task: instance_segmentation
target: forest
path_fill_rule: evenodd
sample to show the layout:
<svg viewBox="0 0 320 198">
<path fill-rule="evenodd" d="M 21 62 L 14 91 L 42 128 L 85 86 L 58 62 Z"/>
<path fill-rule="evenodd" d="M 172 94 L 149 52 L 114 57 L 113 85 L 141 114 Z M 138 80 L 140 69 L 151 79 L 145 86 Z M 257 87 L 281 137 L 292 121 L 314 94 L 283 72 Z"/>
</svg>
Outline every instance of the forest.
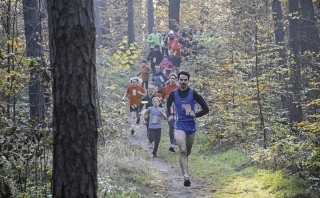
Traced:
<svg viewBox="0 0 320 198">
<path fill-rule="evenodd" d="M 69 0 L 0 0 L 0 198 L 69 197 L 275 197 L 291 198 L 319 197 L 320 187 L 320 0 L 89 0 L 85 1 Z M 192 56 L 181 63 L 181 70 L 187 70 L 191 73 L 190 86 L 203 96 L 210 109 L 209 114 L 197 119 L 198 131 L 193 155 L 190 164 L 197 186 L 187 190 L 175 183 L 170 186 L 164 181 L 171 180 L 153 161 L 147 148 L 142 148 L 139 137 L 130 137 L 128 129 L 129 105 L 121 99 L 132 77 L 136 77 L 142 60 L 146 58 L 150 50 L 146 39 L 156 26 L 159 32 L 182 32 L 188 29 L 195 35 L 193 42 L 197 43 Z M 168 135 L 164 131 L 160 148 L 160 159 L 155 162 L 178 171 L 179 177 L 178 155 L 167 153 Z"/>
</svg>

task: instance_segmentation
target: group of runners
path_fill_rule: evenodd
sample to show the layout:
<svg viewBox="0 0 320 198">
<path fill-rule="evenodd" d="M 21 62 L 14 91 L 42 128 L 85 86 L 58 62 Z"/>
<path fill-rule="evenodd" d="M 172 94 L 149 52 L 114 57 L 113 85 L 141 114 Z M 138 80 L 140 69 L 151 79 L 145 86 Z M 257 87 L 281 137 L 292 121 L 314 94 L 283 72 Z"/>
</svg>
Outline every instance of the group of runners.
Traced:
<svg viewBox="0 0 320 198">
<path fill-rule="evenodd" d="M 187 71 L 179 71 L 173 55 L 175 50 L 169 47 L 169 55 L 171 52 L 171 61 L 167 56 L 162 54 L 158 44 L 154 42 L 150 42 L 150 46 L 151 50 L 146 60 L 142 60 L 142 64 L 140 67 L 140 77 L 134 77 L 130 79 L 131 84 L 127 89 L 122 99 L 124 100 L 129 96 L 130 116 L 131 127 L 130 130 L 133 136 L 136 132 L 136 124 L 140 124 L 141 116 L 143 119 L 143 123 L 147 128 L 147 135 L 149 143 L 149 147 L 153 149 L 152 153 L 153 157 L 158 157 L 157 151 L 161 140 L 162 119 L 167 120 L 169 128 L 169 135 L 170 141 L 169 152 L 175 152 L 175 145 L 178 145 L 180 154 L 179 160 L 184 180 L 184 186 L 189 187 L 191 183 L 188 173 L 188 157 L 191 153 L 191 151 L 194 141 L 196 129 L 196 118 L 204 115 L 208 113 L 209 109 L 203 98 L 193 89 L 188 86 L 190 75 Z M 161 63 L 173 66 L 167 67 L 161 67 Z M 201 107 L 196 113 L 196 104 Z M 147 64 L 147 60 L 151 61 L 151 68 Z M 150 83 L 149 82 L 149 75 L 153 74 Z M 164 58 L 159 63 L 159 58 Z M 154 35 L 152 39 L 156 39 Z M 150 36 L 149 34 L 147 42 Z M 158 35 L 154 32 L 152 33 Z"/>
</svg>

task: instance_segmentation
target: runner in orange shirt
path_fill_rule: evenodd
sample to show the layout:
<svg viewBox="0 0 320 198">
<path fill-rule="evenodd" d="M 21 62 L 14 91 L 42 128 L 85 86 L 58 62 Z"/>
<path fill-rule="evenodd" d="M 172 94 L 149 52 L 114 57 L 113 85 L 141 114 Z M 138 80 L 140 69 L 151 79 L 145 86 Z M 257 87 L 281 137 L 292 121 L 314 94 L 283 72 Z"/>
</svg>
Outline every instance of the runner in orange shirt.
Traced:
<svg viewBox="0 0 320 198">
<path fill-rule="evenodd" d="M 142 62 L 140 68 L 140 73 L 136 75 L 139 76 L 139 74 L 143 82 L 141 84 L 142 87 L 145 87 L 146 91 L 148 89 L 149 75 L 149 74 L 153 72 L 152 71 L 151 67 L 147 65 L 147 61 L 146 60 L 142 60 Z"/>
<path fill-rule="evenodd" d="M 177 78 L 176 74 L 172 73 L 169 76 L 169 84 L 164 87 L 162 91 L 162 98 L 165 103 L 166 103 L 168 97 L 171 92 L 179 88 L 179 87 L 176 83 Z M 175 147 L 174 132 L 174 121 L 173 119 L 169 122 L 168 120 L 169 130 L 169 135 L 171 146 L 170 144 L 169 151 L 174 152 L 175 152 L 174 147 Z M 174 107 L 172 104 L 171 111 L 172 112 L 174 112 Z M 164 108 L 166 108 L 166 104 L 163 104 Z M 166 111 L 167 113 L 169 112 L 167 111 Z"/>
<path fill-rule="evenodd" d="M 131 84 L 132 85 L 128 86 L 127 90 L 124 95 L 122 99 L 123 100 L 125 100 L 126 97 L 129 96 L 129 101 L 131 117 L 131 133 L 133 136 L 135 132 L 134 128 L 135 124 L 139 124 L 140 123 L 139 108 L 141 104 L 142 98 L 146 96 L 146 92 L 144 88 L 143 87 L 139 85 L 139 78 L 137 77 L 135 77 L 131 79 Z"/>
<path fill-rule="evenodd" d="M 170 46 L 169 47 L 169 53 L 171 57 L 171 61 L 172 65 L 176 68 L 176 73 L 178 73 L 180 68 L 181 62 L 182 54 L 184 50 L 184 46 L 180 43 L 179 44 L 178 39 L 176 36 L 174 39 L 174 43 Z"/>
</svg>

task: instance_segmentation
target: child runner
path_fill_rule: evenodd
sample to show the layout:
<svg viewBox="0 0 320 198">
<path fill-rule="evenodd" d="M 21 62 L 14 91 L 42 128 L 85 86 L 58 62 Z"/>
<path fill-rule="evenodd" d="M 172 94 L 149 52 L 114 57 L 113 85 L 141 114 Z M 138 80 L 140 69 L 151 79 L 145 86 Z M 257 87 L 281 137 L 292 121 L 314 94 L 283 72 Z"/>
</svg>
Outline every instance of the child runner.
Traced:
<svg viewBox="0 0 320 198">
<path fill-rule="evenodd" d="M 163 117 L 166 121 L 167 117 L 165 111 L 163 108 L 159 107 L 160 103 L 160 99 L 156 97 L 155 96 L 152 100 L 153 106 L 148 108 L 146 111 L 146 112 L 149 116 L 149 140 L 152 144 L 153 140 L 155 143 L 154 148 L 152 153 L 153 155 L 153 157 L 158 157 L 157 152 L 158 148 L 161 138 L 161 127 L 162 129 L 161 117 Z"/>
<path fill-rule="evenodd" d="M 157 88 L 153 85 L 149 85 L 146 96 L 142 99 L 142 103 L 140 107 L 140 111 L 142 115 L 144 115 L 145 120 L 144 123 L 146 125 L 147 131 L 147 136 L 149 139 L 149 124 L 148 126 L 149 120 L 149 118 L 146 114 L 145 116 L 146 111 L 144 110 L 142 110 L 145 103 L 145 109 L 147 109 L 152 106 L 153 106 L 152 101 L 153 98 L 156 97 L 157 90 L 154 88 Z M 150 143 L 149 147 L 152 148 L 153 148 L 153 144 L 152 142 L 148 142 Z M 162 105 L 159 106 L 162 107 Z"/>
<path fill-rule="evenodd" d="M 147 65 L 147 61 L 146 60 L 142 60 L 140 68 L 140 73 L 137 74 L 137 76 L 141 75 L 140 78 L 141 78 L 143 82 L 142 81 L 141 86 L 146 88 L 147 90 L 148 88 L 149 74 L 153 72 L 152 71 L 151 67 Z"/>
<path fill-rule="evenodd" d="M 139 112 L 142 99 L 146 94 L 146 92 L 144 88 L 138 84 L 139 82 L 139 78 L 137 77 L 135 77 L 131 79 L 131 85 L 129 86 L 128 87 L 122 99 L 124 101 L 128 94 L 129 96 L 129 101 L 131 117 L 131 134 L 134 135 L 135 131 L 134 129 L 135 123 L 138 124 L 140 123 L 140 119 Z"/>
</svg>

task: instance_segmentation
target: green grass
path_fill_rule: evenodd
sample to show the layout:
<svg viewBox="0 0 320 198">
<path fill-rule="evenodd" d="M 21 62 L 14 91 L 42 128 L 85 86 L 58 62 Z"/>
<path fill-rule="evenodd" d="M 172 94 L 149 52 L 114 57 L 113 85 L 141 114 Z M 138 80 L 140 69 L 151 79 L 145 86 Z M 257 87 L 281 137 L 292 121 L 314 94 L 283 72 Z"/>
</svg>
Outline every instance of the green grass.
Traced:
<svg viewBox="0 0 320 198">
<path fill-rule="evenodd" d="M 263 170 L 256 166 L 251 164 L 246 154 L 243 152 L 235 150 L 229 150 L 225 152 L 217 153 L 212 153 L 207 147 L 206 137 L 201 133 L 197 132 L 196 139 L 191 155 L 189 158 L 189 175 L 208 184 L 213 197 L 222 198 L 236 198 L 240 197 L 251 198 L 265 197 L 276 198 L 281 198 L 292 197 L 299 193 L 302 194 L 306 194 L 300 179 L 294 177 L 288 178 L 279 171 L 274 172 L 274 171 Z M 180 170 L 178 159 L 179 159 L 179 153 L 170 153 L 168 150 L 170 144 L 168 136 L 167 127 L 164 125 L 159 151 L 160 157 Z M 179 151 L 177 147 L 175 151 Z"/>
</svg>

